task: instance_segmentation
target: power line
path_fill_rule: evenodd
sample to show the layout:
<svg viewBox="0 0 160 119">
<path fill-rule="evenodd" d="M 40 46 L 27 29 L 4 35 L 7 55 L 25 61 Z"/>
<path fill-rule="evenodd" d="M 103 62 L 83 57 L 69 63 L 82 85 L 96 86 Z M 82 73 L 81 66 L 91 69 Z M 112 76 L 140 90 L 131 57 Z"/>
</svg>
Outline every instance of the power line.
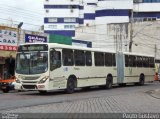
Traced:
<svg viewBox="0 0 160 119">
<path fill-rule="evenodd" d="M 25 22 L 23 23 L 25 24 L 35 26 L 40 26 L 42 25 L 37 25 Z M 12 20 L 14 22 L 20 23 L 22 21 L 18 21 Z M 8 19 L 0 18 L 2 20 L 8 21 Z"/>
<path fill-rule="evenodd" d="M 148 44 L 145 43 L 145 44 L 141 42 L 136 42 L 141 45 L 150 47 L 151 49 L 155 49 L 155 47 L 151 47 L 151 44 Z M 156 45 L 154 44 L 152 44 L 152 45 Z M 160 49 L 156 49 L 159 50 L 160 50 Z M 140 39 L 142 39 L 141 37 Z"/>
<path fill-rule="evenodd" d="M 148 39 L 143 37 L 143 38 L 139 36 L 136 36 L 139 38 L 146 41 L 152 42 L 150 45 L 154 45 L 156 43 L 153 44 L 153 41 L 152 41 Z M 145 43 L 146 43 L 146 42 L 145 41 Z"/>
<path fill-rule="evenodd" d="M 0 7 L 1 12 L 7 12 L 12 14 L 15 13 L 13 14 L 18 14 L 19 15 L 20 14 L 25 16 L 28 15 L 26 16 L 37 17 L 38 18 L 43 17 L 43 16 L 39 14 L 40 15 L 36 15 L 31 13 L 27 13 L 17 10 L 9 9 L 5 9 L 1 7 L 1 9 Z"/>
<path fill-rule="evenodd" d="M 27 10 L 28 9 L 20 8 L 21 7 L 9 6 L 10 5 L 2 4 L 0 3 L 1 7 L 5 6 L 9 8 L 20 9 L 20 10 L 27 11 L 27 12 L 32 12 L 36 14 L 40 14 L 40 12 L 37 12 L 39 10 L 31 11 L 31 10 Z M 35 12 L 36 11 L 36 12 Z"/>
<path fill-rule="evenodd" d="M 23 14 L 20 13 L 18 14 L 14 12 L 12 14 L 11 11 L 5 10 L 7 11 L 2 11 L 0 10 L 1 13 L 3 13 L 7 14 L 5 13 L 9 14 L 20 17 L 26 18 L 31 20 L 35 19 L 34 20 L 36 19 L 38 21 L 41 21 L 39 17 L 39 20 L 38 17 L 36 18 L 34 16 L 30 16 Z"/>
<path fill-rule="evenodd" d="M 142 33 L 139 33 L 145 36 L 147 36 L 154 39 L 159 40 L 160 40 L 159 38 L 156 38 L 146 34 Z"/>
</svg>

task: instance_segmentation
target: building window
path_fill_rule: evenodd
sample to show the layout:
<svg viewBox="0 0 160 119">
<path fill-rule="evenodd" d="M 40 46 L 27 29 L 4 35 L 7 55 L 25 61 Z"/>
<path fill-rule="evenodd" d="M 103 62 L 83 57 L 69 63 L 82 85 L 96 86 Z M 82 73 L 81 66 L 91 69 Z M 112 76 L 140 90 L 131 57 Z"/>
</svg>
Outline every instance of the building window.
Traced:
<svg viewBox="0 0 160 119">
<path fill-rule="evenodd" d="M 46 10 L 46 13 L 49 13 L 49 10 Z"/>
<path fill-rule="evenodd" d="M 57 22 L 58 21 L 57 18 L 48 18 L 48 22 L 50 23 L 53 22 Z"/>
<path fill-rule="evenodd" d="M 64 18 L 64 22 L 76 22 L 76 18 Z"/>
<path fill-rule="evenodd" d="M 75 27 L 75 25 L 64 25 L 64 29 L 74 29 Z"/>
<path fill-rule="evenodd" d="M 160 0 L 143 0 L 143 2 L 148 3 L 160 2 Z"/>
<path fill-rule="evenodd" d="M 53 29 L 57 29 L 57 25 L 48 25 L 48 28 Z"/>
</svg>

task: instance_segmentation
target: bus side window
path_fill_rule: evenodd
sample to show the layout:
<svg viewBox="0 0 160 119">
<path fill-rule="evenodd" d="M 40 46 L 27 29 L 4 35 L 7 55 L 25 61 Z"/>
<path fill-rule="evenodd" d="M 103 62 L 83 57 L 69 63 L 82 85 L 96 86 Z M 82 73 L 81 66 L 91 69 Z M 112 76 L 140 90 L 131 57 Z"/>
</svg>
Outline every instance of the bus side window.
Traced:
<svg viewBox="0 0 160 119">
<path fill-rule="evenodd" d="M 73 66 L 74 62 L 73 64 L 73 50 L 67 49 L 63 49 L 62 51 L 63 65 L 66 66 Z"/>
<path fill-rule="evenodd" d="M 112 62 L 114 61 L 111 61 L 115 59 L 112 59 L 113 57 L 111 53 L 105 53 L 105 66 L 112 66 Z"/>
<path fill-rule="evenodd" d="M 74 56 L 75 66 L 85 66 L 85 56 L 84 51 L 79 50 L 75 50 L 74 52 Z"/>
<path fill-rule="evenodd" d="M 151 57 L 149 59 L 149 67 L 154 68 L 154 59 L 155 58 Z"/>
<path fill-rule="evenodd" d="M 92 66 L 92 56 L 91 52 L 87 51 L 85 52 L 86 60 L 86 66 Z"/>
<path fill-rule="evenodd" d="M 116 57 L 115 59 L 116 55 L 114 54 L 112 54 L 112 66 L 116 66 Z"/>
<path fill-rule="evenodd" d="M 133 67 L 133 59 L 131 55 L 129 55 L 128 60 L 128 65 L 129 67 Z"/>
<path fill-rule="evenodd" d="M 137 65 L 136 63 L 137 61 L 136 57 L 137 58 L 136 56 L 132 56 L 133 67 L 136 67 Z"/>
<path fill-rule="evenodd" d="M 129 62 L 128 55 L 125 55 L 125 66 L 128 67 L 129 66 Z"/>
<path fill-rule="evenodd" d="M 104 53 L 100 52 L 96 52 L 94 53 L 95 61 L 95 66 L 104 66 Z"/>
<path fill-rule="evenodd" d="M 50 66 L 51 70 L 53 70 L 57 68 L 61 67 L 61 55 L 60 51 L 57 51 L 54 50 L 50 51 Z"/>
</svg>

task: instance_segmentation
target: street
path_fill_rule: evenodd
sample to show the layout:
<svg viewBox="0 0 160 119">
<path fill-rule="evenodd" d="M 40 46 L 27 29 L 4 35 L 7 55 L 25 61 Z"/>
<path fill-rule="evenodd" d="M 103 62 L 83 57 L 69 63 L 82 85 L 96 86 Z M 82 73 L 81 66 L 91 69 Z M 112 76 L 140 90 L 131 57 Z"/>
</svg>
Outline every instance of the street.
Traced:
<svg viewBox="0 0 160 119">
<path fill-rule="evenodd" d="M 60 91 L 50 92 L 45 95 L 40 94 L 36 91 L 22 92 L 16 92 L 12 91 L 9 93 L 0 93 L 0 112 L 30 113 L 143 113 L 147 112 L 154 113 L 160 113 L 159 108 L 160 110 L 160 99 L 157 97 L 150 95 L 150 91 L 157 89 L 159 89 L 160 83 L 158 82 L 155 82 L 151 83 L 147 83 L 143 86 L 134 86 L 130 85 L 125 87 L 120 87 L 116 86 L 109 90 L 104 89 L 100 88 L 94 88 L 87 90 L 77 90 L 75 93 L 71 94 L 67 94 L 63 91 Z"/>
</svg>

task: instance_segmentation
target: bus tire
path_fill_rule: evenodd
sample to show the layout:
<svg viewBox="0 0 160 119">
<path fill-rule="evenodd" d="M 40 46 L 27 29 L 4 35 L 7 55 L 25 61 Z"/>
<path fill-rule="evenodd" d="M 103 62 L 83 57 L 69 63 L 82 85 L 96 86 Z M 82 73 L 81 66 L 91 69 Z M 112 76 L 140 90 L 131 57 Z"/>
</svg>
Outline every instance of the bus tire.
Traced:
<svg viewBox="0 0 160 119">
<path fill-rule="evenodd" d="M 125 87 L 126 85 L 126 83 L 117 84 L 121 87 Z"/>
<path fill-rule="evenodd" d="M 75 90 L 75 79 L 72 77 L 70 77 L 67 82 L 67 87 L 66 92 L 70 94 L 74 92 Z"/>
<path fill-rule="evenodd" d="M 145 80 L 145 76 L 142 74 L 141 73 L 139 80 L 139 85 L 142 86 L 144 85 Z"/>
<path fill-rule="evenodd" d="M 108 76 L 106 80 L 106 89 L 111 89 L 112 87 L 112 77 L 110 76 Z"/>
<path fill-rule="evenodd" d="M 2 89 L 3 93 L 8 93 L 9 92 L 9 88 L 5 88 L 7 89 Z"/>
<path fill-rule="evenodd" d="M 91 87 L 89 86 L 85 87 L 83 87 L 82 90 L 90 90 Z"/>
</svg>

